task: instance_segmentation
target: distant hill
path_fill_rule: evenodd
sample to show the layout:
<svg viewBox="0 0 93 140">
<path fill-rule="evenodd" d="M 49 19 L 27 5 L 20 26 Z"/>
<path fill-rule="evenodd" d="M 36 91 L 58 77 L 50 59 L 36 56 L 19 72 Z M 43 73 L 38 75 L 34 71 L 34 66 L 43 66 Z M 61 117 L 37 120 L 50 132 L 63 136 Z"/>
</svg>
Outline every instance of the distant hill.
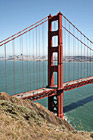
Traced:
<svg viewBox="0 0 93 140">
<path fill-rule="evenodd" d="M 93 56 L 89 57 L 91 56 L 64 56 L 63 60 L 66 62 L 93 62 Z"/>
</svg>

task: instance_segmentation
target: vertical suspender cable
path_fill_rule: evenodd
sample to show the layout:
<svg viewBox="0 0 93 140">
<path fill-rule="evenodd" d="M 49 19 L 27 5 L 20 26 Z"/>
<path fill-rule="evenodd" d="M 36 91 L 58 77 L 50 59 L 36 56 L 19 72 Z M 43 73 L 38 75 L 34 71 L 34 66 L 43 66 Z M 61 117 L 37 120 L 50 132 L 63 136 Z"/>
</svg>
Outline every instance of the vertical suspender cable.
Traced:
<svg viewBox="0 0 93 140">
<path fill-rule="evenodd" d="M 34 64 L 34 30 L 33 32 L 33 87 L 35 90 L 35 77 Z"/>
<path fill-rule="evenodd" d="M 13 55 L 13 77 L 14 89 L 14 95 L 16 93 L 15 86 L 15 43 L 13 39 L 12 43 L 12 47 Z"/>
<path fill-rule="evenodd" d="M 70 40 L 71 36 L 69 33 L 69 54 L 71 59 L 71 44 L 70 46 L 71 42 L 71 38 Z M 69 75 L 71 81 L 71 62 L 69 62 Z M 70 23 L 69 25 L 69 32 L 70 30 Z"/>
<path fill-rule="evenodd" d="M 74 74 L 75 76 L 75 72 L 74 69 L 75 71 L 74 66 L 74 36 L 73 39 L 73 80 L 75 80 Z M 74 25 L 73 27 L 73 35 L 74 33 Z"/>
<path fill-rule="evenodd" d="M 21 90 L 21 59 L 20 61 L 20 92 Z M 20 40 L 20 51 L 19 58 L 21 55 L 21 36 L 19 42 Z"/>
<path fill-rule="evenodd" d="M 76 62 L 77 60 L 76 67 L 77 71 L 76 75 L 77 75 L 76 79 L 78 79 L 78 74 L 79 76 L 78 69 L 78 57 L 77 58 Z M 76 56 L 79 56 L 78 55 L 78 41 L 77 39 L 76 47 Z M 78 39 L 78 30 L 77 32 L 77 37 Z"/>
<path fill-rule="evenodd" d="M 84 47 L 84 78 L 86 76 L 85 73 L 85 44 Z M 84 38 L 84 44 L 85 42 L 85 36 Z"/>
<path fill-rule="evenodd" d="M 38 62 L 36 60 L 36 76 L 37 88 L 38 90 Z M 37 56 L 37 27 L 36 30 L 36 59 L 38 59 Z"/>
<path fill-rule="evenodd" d="M 66 41 L 65 40 L 66 43 L 65 46 L 66 46 L 66 57 L 68 54 L 67 52 L 68 52 L 68 48 L 67 48 L 67 31 L 65 30 L 65 33 L 66 33 L 66 39 L 65 39 Z M 67 65 L 68 65 L 66 60 L 66 82 L 68 81 L 67 72 L 68 71 L 68 68 Z M 67 25 L 65 21 L 65 27 L 68 27 L 66 26 Z M 66 21 L 66 20 L 65 20 Z"/>
<path fill-rule="evenodd" d="M 40 58 L 40 28 L 39 30 L 39 60 Z M 40 87 L 40 59 L 39 61 L 39 89 Z"/>
<path fill-rule="evenodd" d="M 64 47 L 66 53 L 65 54 L 65 58 L 67 54 L 67 48 L 66 44 L 67 46 L 66 39 L 67 39 L 66 36 L 66 30 L 64 30 L 65 34 L 64 38 L 65 46 L 64 45 L 65 49 Z M 65 80 L 67 79 L 67 62 L 65 62 L 65 75 L 66 79 Z M 66 19 L 64 19 L 65 21 L 65 29 L 66 27 Z M 62 15 L 62 17 L 63 17 L 63 16 Z"/>
<path fill-rule="evenodd" d="M 69 44 L 71 43 L 69 41 L 70 41 L 70 35 L 68 31 L 68 79 L 70 81 L 70 75 L 69 75 L 70 74 L 70 71 L 69 68 L 70 68 L 70 64 L 69 63 L 71 63 L 69 62 L 69 58 L 70 58 L 70 45 Z M 69 27 L 68 27 L 69 28 Z M 70 29 L 69 30 L 70 30 Z"/>
<path fill-rule="evenodd" d="M 81 79 L 82 77 L 82 42 L 81 44 Z M 82 40 L 82 33 L 81 35 L 81 42 Z"/>
<path fill-rule="evenodd" d="M 77 74 L 79 80 L 79 40 L 77 45 L 78 49 L 78 67 Z M 79 34 L 77 30 L 77 36 L 79 39 Z"/>
<path fill-rule="evenodd" d="M 87 78 L 88 76 L 88 60 L 89 62 L 88 57 L 88 46 L 87 49 Z M 87 41 L 87 46 L 88 44 L 88 39 Z"/>
<path fill-rule="evenodd" d="M 90 77 L 91 75 L 91 48 L 90 50 Z M 90 48 L 91 46 L 91 41 L 90 43 Z"/>
<path fill-rule="evenodd" d="M 6 68 L 7 70 L 6 63 L 6 44 L 4 44 L 4 48 L 5 58 L 5 82 L 6 94 L 7 92 L 7 77 Z"/>
<path fill-rule="evenodd" d="M 74 54 L 74 57 L 76 57 L 76 37 L 74 42 L 75 46 L 74 52 L 75 50 Z M 76 63 L 74 61 L 75 73 L 74 72 L 75 75 L 74 76 L 76 81 L 76 69 L 77 71 L 76 67 Z M 76 35 L 76 31 L 75 29 L 75 33 Z"/>
<path fill-rule="evenodd" d="M 24 59 L 23 48 L 23 35 L 21 39 L 22 39 L 21 42 L 22 40 L 21 44 L 22 42 L 21 46 L 22 44 L 22 55 L 21 53 L 22 57 L 22 78 L 23 90 L 24 93 L 24 68 L 23 59 Z"/>
<path fill-rule="evenodd" d="M 30 30 L 29 32 L 29 69 L 30 81 L 30 91 L 31 89 L 31 61 L 30 48 Z"/>
<path fill-rule="evenodd" d="M 26 53 L 27 65 L 27 91 L 28 89 L 28 37 L 26 33 L 26 51 L 27 49 Z"/>
<path fill-rule="evenodd" d="M 44 58 L 44 39 L 43 28 L 43 24 L 42 26 L 42 41 L 43 53 L 43 60 Z M 44 86 L 44 59 L 43 61 L 43 88 Z"/>
</svg>

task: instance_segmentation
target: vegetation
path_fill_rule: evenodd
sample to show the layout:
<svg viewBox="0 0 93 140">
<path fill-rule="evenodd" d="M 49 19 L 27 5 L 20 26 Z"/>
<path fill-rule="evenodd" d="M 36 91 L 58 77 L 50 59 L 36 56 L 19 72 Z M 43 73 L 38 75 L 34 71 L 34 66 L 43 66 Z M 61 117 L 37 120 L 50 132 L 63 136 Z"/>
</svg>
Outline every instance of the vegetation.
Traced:
<svg viewBox="0 0 93 140">
<path fill-rule="evenodd" d="M 73 129 L 71 125 L 70 125 L 64 120 L 62 120 L 49 111 L 39 103 L 34 103 L 29 100 L 20 100 L 16 98 L 12 97 L 5 93 L 0 93 L 0 140 L 92 140 L 93 136 L 93 133 L 85 132 L 78 132 L 74 129 Z"/>
</svg>

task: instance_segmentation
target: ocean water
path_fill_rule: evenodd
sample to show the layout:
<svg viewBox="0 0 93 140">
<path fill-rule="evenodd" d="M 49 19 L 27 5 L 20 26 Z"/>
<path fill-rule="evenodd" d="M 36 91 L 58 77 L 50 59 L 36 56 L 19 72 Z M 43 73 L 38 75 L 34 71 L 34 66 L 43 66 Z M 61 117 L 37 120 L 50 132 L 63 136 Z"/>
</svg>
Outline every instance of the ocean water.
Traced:
<svg viewBox="0 0 93 140">
<path fill-rule="evenodd" d="M 15 63 L 12 61 L 7 61 L 6 64 L 6 73 L 5 70 L 5 61 L 0 61 L 0 92 L 3 91 L 8 91 L 6 92 L 10 95 L 35 89 L 41 88 L 47 86 L 48 76 L 47 78 L 48 72 L 48 65 L 47 61 L 42 62 L 36 62 L 16 61 Z M 64 105 L 64 115 L 67 120 L 72 126 L 78 130 L 80 130 L 93 131 L 93 84 L 90 84 L 70 91 L 64 92 L 64 97 L 63 101 Z M 65 63 L 64 61 L 64 65 L 63 74 L 64 75 L 63 80 L 64 82 L 81 78 L 93 75 L 93 63 Z M 47 108 L 48 108 L 48 101 L 46 97 L 45 99 L 39 100 L 37 101 L 40 103 Z M 55 85 L 57 80 L 56 73 L 54 73 L 54 74 L 54 83 Z M 5 85 L 5 73 L 6 75 L 6 79 L 7 83 Z M 88 72 L 87 70 L 88 68 Z M 7 90 L 6 89 L 7 86 Z"/>
</svg>

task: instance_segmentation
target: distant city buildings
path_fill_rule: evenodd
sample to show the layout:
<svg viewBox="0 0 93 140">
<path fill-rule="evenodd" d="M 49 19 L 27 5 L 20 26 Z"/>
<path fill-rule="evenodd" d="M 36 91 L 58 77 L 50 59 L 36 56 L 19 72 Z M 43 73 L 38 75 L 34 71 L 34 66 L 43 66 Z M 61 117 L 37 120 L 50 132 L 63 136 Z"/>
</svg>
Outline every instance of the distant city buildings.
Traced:
<svg viewBox="0 0 93 140">
<path fill-rule="evenodd" d="M 15 55 L 7 57 L 6 56 L 6 60 L 15 61 L 13 60 L 18 61 L 22 61 L 20 60 L 27 61 L 47 61 L 48 59 L 48 57 L 46 56 L 32 56 L 26 55 L 20 54 L 22 55 Z M 5 60 L 5 57 L 0 57 L 0 60 Z"/>
<path fill-rule="evenodd" d="M 48 56 L 35 56 L 31 55 L 33 56 L 27 55 L 19 54 L 21 55 L 16 55 L 10 56 L 10 54 L 7 58 L 6 56 L 6 60 L 11 61 L 15 61 L 13 60 L 18 61 L 48 61 Z M 64 62 L 93 62 L 93 56 L 64 56 L 63 59 Z M 53 60 L 56 61 L 58 60 L 57 56 L 54 55 Z M 0 57 L 0 60 L 5 60 L 5 57 L 1 56 L 3 57 Z"/>
</svg>

